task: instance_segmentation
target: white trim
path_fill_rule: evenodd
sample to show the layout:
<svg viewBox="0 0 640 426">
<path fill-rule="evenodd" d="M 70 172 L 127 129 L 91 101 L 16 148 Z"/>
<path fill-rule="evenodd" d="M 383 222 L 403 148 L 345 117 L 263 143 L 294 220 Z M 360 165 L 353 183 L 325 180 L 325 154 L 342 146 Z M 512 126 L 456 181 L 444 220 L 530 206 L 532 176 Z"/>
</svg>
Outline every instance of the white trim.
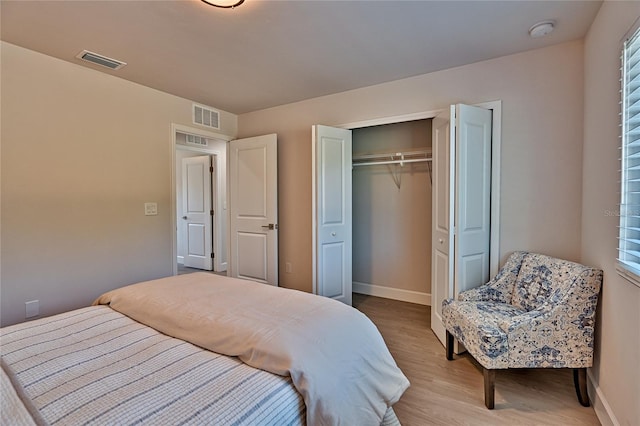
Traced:
<svg viewBox="0 0 640 426">
<path fill-rule="evenodd" d="M 602 392 L 600 387 L 595 382 L 591 373 L 591 369 L 587 369 L 587 383 L 589 391 L 590 400 L 598 419 L 603 426 L 620 426 L 619 422 L 615 416 L 611 407 Z"/>
<path fill-rule="evenodd" d="M 639 271 L 632 266 L 624 263 L 623 261 L 617 260 L 615 266 L 616 272 L 622 277 L 636 286 L 640 287 L 640 278 Z"/>
<path fill-rule="evenodd" d="M 174 123 L 171 123 L 171 163 L 170 168 L 171 172 L 170 191 L 170 212 L 172 243 L 171 255 L 172 269 L 172 275 L 177 275 L 178 271 L 177 262 L 178 257 L 177 248 L 177 237 L 176 186 L 176 149 L 183 149 L 196 152 L 200 152 L 211 155 L 214 154 L 218 157 L 218 161 L 224 161 L 220 158 L 220 152 L 206 147 L 201 148 L 182 145 L 176 143 L 176 132 L 188 133 L 207 138 L 221 140 L 227 143 L 234 138 L 227 135 Z M 213 209 L 217 211 L 221 208 L 217 204 L 217 195 L 212 201 Z M 218 232 L 217 220 L 214 220 L 214 232 Z M 223 270 L 227 267 L 226 263 L 220 263 L 220 269 Z M 217 174 L 219 169 L 218 164 L 214 166 Z M 218 177 L 216 184 L 219 187 L 220 181 Z M 220 252 L 217 246 L 216 251 Z M 218 192 L 216 187 L 216 194 Z"/>
<path fill-rule="evenodd" d="M 389 287 L 353 281 L 352 286 L 352 291 L 355 293 L 368 295 L 407 302 L 430 306 L 431 304 L 431 293 L 426 293 Z"/>
<path fill-rule="evenodd" d="M 317 213 L 316 211 L 317 207 L 316 198 L 317 194 L 316 185 L 316 175 L 317 171 L 316 158 L 316 147 L 317 143 L 316 139 L 317 125 L 312 125 L 311 129 L 312 137 L 312 152 L 311 163 L 312 185 L 312 260 L 312 294 L 317 294 L 317 252 L 316 248 L 317 240 Z"/>
<path fill-rule="evenodd" d="M 342 124 L 338 125 L 333 126 L 352 130 L 360 128 L 382 125 L 399 123 L 433 118 L 443 110 L 435 110 L 433 111 L 427 111 L 407 114 L 395 116 L 378 118 L 361 121 Z"/>
<path fill-rule="evenodd" d="M 202 136 L 207 138 L 214 139 L 223 140 L 228 142 L 235 138 L 228 135 L 210 131 L 204 129 L 192 127 L 174 123 L 171 123 L 171 128 L 172 128 L 174 144 L 175 144 L 175 131 L 192 134 L 198 136 Z"/>
</svg>

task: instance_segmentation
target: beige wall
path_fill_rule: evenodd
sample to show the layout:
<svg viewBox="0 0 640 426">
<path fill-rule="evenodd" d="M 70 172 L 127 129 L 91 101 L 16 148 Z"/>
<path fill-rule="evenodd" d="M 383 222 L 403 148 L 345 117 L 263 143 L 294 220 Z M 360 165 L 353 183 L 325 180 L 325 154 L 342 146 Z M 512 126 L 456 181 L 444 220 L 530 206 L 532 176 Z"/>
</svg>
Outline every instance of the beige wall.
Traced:
<svg viewBox="0 0 640 426">
<path fill-rule="evenodd" d="M 431 189 L 429 163 L 408 163 L 402 167 L 395 165 L 378 165 L 354 167 L 353 172 L 353 280 L 368 294 L 376 294 L 376 290 L 371 285 L 400 290 L 402 294 L 411 299 L 412 293 L 403 293 L 402 289 L 420 293 L 426 296 L 431 293 Z M 353 155 L 366 154 L 391 153 L 431 148 L 431 119 L 362 128 L 353 131 Z"/>
<path fill-rule="evenodd" d="M 191 102 L 99 72 L 2 42 L 0 46 L 2 70 L 1 185 L 1 324 L 6 325 L 25 320 L 25 301 L 39 299 L 42 316 L 86 305 L 104 291 L 133 282 L 170 275 L 175 261 L 172 257 L 171 186 L 172 153 L 171 122 L 191 126 Z M 222 112 L 222 133 L 236 136 L 237 116 Z M 144 216 L 144 202 L 157 202 L 159 215 Z"/>
<path fill-rule="evenodd" d="M 583 186 L 582 262 L 604 269 L 604 281 L 599 308 L 595 365 L 590 374 L 598 390 L 590 395 L 597 398 L 596 410 L 604 425 L 612 421 L 622 425 L 639 425 L 640 419 L 640 289 L 618 275 L 615 270 L 619 217 L 607 213 L 619 211 L 619 140 L 620 62 L 621 42 L 626 32 L 640 16 L 640 2 L 610 2 L 606 1 L 602 6 L 586 38 L 585 47 L 584 167 Z M 610 406 L 610 413 L 605 412 L 606 403 Z"/>
<path fill-rule="evenodd" d="M 539 251 L 573 260 L 579 260 L 582 174 L 583 64 L 583 43 L 576 41 L 460 67 L 246 114 L 239 116 L 239 130 L 242 137 L 276 132 L 279 140 L 279 176 L 280 270 L 284 272 L 284 262 L 292 262 L 292 274 L 280 273 L 281 286 L 310 291 L 312 281 L 311 196 L 311 124 L 334 125 L 391 116 L 441 109 L 455 102 L 477 103 L 499 99 L 503 101 L 500 250 L 502 259 L 510 252 L 521 249 Z"/>
</svg>

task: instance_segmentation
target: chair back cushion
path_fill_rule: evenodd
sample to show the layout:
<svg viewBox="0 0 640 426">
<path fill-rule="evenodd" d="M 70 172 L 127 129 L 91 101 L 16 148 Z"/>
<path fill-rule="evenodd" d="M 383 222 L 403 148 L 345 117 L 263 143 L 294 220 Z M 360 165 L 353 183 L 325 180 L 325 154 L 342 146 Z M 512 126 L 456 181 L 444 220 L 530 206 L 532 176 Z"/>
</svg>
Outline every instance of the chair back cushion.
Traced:
<svg viewBox="0 0 640 426">
<path fill-rule="evenodd" d="M 518 276 L 515 283 L 512 297 L 511 304 L 518 308 L 526 311 L 530 311 L 538 308 L 554 293 L 564 293 L 571 283 L 571 279 L 581 265 L 572 262 L 534 253 L 527 253 L 524 257 Z"/>
</svg>

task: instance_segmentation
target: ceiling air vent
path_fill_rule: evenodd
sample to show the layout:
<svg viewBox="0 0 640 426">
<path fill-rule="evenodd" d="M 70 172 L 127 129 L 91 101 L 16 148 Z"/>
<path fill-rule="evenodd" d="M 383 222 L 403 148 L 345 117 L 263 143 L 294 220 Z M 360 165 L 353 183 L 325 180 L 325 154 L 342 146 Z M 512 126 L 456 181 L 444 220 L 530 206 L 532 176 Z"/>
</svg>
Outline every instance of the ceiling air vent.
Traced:
<svg viewBox="0 0 640 426">
<path fill-rule="evenodd" d="M 200 125 L 216 129 L 219 129 L 219 112 L 204 106 L 193 104 L 193 122 Z"/>
<path fill-rule="evenodd" d="M 186 134 L 186 142 L 193 145 L 204 146 L 204 147 L 208 146 L 208 142 L 207 139 L 200 136 L 198 136 L 190 134 Z"/>
<path fill-rule="evenodd" d="M 126 65 L 126 63 L 121 61 L 103 56 L 96 53 L 84 50 L 75 57 L 85 61 L 112 69 L 112 70 L 116 70 Z"/>
</svg>

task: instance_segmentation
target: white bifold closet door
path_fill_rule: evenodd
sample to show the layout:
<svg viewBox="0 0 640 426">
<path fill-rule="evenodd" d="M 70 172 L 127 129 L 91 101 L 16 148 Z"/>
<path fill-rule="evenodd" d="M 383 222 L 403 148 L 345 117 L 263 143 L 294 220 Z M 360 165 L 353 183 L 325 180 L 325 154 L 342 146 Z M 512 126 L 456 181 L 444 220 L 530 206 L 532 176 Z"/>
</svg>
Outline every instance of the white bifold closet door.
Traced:
<svg viewBox="0 0 640 426">
<path fill-rule="evenodd" d="M 312 161 L 313 261 L 313 293 L 329 297 L 350 305 L 352 304 L 352 131 L 320 125 L 314 125 L 312 131 Z"/>
<path fill-rule="evenodd" d="M 459 292 L 484 284 L 489 280 L 491 226 L 491 157 L 492 111 L 482 108 L 459 104 L 433 118 L 432 135 L 433 169 L 432 262 L 431 327 L 441 342 L 445 345 L 445 329 L 441 318 L 443 300 L 457 296 Z"/>
</svg>

